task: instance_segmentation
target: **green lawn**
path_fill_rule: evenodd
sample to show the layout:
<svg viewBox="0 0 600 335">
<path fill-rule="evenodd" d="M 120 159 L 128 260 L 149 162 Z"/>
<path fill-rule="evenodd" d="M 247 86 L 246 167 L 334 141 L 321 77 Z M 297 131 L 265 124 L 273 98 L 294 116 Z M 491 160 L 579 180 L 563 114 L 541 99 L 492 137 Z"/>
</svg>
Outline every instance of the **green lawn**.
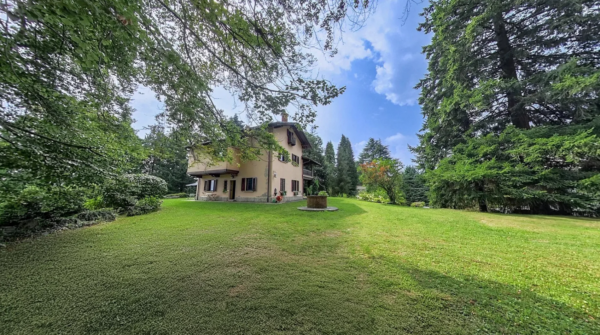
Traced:
<svg viewBox="0 0 600 335">
<path fill-rule="evenodd" d="M 340 208 L 340 212 L 312 213 L 295 210 L 301 203 L 278 205 L 237 203 L 205 203 L 182 200 L 166 200 L 160 212 L 52 235 L 0 249 L 0 334 L 95 334 L 261 334 L 265 333 L 330 334 L 402 333 L 421 334 L 501 333 L 514 334 L 600 334 L 600 220 L 557 217 L 502 215 L 390 206 L 347 199 L 330 199 L 330 204 Z"/>
</svg>

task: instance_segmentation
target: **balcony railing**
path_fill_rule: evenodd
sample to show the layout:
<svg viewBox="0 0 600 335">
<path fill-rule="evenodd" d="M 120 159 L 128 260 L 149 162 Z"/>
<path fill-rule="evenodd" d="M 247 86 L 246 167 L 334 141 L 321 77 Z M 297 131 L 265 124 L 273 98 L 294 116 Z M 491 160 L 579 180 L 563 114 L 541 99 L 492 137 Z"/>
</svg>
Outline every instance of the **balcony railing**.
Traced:
<svg viewBox="0 0 600 335">
<path fill-rule="evenodd" d="M 313 173 L 312 171 L 307 169 L 303 169 L 303 176 L 313 177 Z"/>
</svg>

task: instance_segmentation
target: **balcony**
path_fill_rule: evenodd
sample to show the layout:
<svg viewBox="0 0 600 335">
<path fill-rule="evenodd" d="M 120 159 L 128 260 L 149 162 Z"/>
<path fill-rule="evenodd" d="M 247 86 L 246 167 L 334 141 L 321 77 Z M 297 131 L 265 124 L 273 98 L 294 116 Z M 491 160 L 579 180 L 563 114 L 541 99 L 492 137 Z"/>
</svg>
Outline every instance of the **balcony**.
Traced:
<svg viewBox="0 0 600 335">
<path fill-rule="evenodd" d="M 313 173 L 312 171 L 307 169 L 303 169 L 303 175 L 304 179 L 313 179 L 314 175 L 313 177 Z"/>
<path fill-rule="evenodd" d="M 229 174 L 235 174 L 239 172 L 239 168 L 240 164 L 239 155 L 234 150 L 233 155 L 233 160 L 230 162 L 226 161 L 220 162 L 211 161 L 208 157 L 204 158 L 193 155 L 190 155 L 188 162 L 188 166 L 187 173 L 193 176 L 214 175 Z"/>
</svg>

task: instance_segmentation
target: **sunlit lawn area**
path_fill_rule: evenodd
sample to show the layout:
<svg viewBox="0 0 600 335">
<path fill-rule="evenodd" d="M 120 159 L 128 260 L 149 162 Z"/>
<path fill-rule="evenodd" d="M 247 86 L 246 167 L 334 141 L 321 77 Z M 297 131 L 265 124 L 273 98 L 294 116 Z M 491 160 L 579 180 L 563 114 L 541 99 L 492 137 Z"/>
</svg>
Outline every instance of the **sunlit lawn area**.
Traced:
<svg viewBox="0 0 600 335">
<path fill-rule="evenodd" d="M 205 203 L 182 200 L 166 200 L 160 212 L 46 236 L 0 249 L 0 334 L 94 333 L 103 334 L 262 334 L 267 333 L 328 334 L 407 333 L 416 334 L 507 333 L 511 334 L 548 333 L 600 334 L 600 220 L 574 218 L 486 214 L 444 210 L 398 207 L 337 198 L 328 200 L 341 211 L 330 213 L 301 212 L 295 209 L 304 203 L 277 205 L 238 203 Z"/>
</svg>

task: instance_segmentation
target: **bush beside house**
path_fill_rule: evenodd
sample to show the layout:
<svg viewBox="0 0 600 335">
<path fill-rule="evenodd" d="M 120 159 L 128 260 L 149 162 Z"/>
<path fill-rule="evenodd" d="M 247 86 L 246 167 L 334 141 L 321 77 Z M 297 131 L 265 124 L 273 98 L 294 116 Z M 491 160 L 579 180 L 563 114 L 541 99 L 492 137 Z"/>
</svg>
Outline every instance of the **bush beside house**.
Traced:
<svg viewBox="0 0 600 335">
<path fill-rule="evenodd" d="M 104 185 L 90 190 L 73 186 L 63 187 L 52 187 L 28 186 L 19 193 L 0 202 L 0 240 L 24 237 L 57 230 L 81 227 L 101 222 L 114 221 L 118 213 L 125 214 L 129 216 L 145 214 L 158 210 L 162 202 L 160 198 L 167 194 L 167 185 L 165 181 L 155 176 L 134 174 L 129 174 L 105 181 Z"/>
</svg>

